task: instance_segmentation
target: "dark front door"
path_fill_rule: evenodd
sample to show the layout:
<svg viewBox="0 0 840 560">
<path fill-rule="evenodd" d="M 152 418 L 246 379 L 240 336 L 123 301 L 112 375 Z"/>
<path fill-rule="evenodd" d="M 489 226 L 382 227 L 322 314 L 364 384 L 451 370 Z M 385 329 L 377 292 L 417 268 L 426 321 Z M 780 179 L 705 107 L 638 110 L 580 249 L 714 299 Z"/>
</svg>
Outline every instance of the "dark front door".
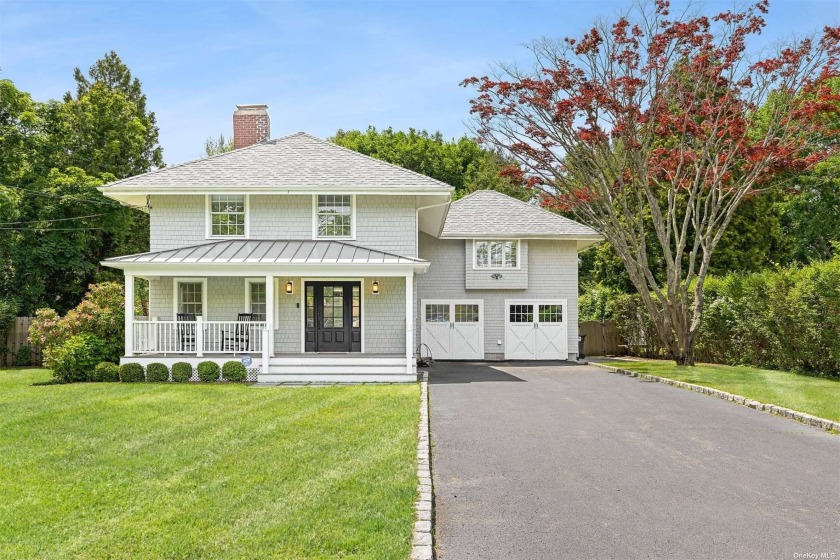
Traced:
<svg viewBox="0 0 840 560">
<path fill-rule="evenodd" d="M 310 352 L 361 352 L 361 301 L 360 284 L 356 282 L 307 282 L 305 288 L 305 315 L 306 325 L 305 332 L 306 338 L 305 351 Z"/>
</svg>

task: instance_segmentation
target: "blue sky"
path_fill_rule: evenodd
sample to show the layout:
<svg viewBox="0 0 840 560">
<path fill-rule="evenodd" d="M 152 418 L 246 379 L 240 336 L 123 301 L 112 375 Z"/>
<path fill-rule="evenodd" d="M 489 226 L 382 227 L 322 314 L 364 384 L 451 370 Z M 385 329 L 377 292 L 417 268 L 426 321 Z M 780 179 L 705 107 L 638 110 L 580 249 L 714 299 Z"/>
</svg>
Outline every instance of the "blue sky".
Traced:
<svg viewBox="0 0 840 560">
<path fill-rule="evenodd" d="M 388 127 L 439 130 L 450 138 L 467 132 L 469 91 L 457 86 L 464 77 L 485 73 L 492 61 L 529 61 L 524 44 L 538 37 L 578 36 L 597 16 L 611 17 L 631 4 L 631 0 L 531 2 L 291 2 L 133 1 L 105 2 L 65 0 L 58 2 L 0 0 L 0 77 L 9 78 L 39 101 L 59 97 L 73 87 L 72 68 L 79 66 L 85 69 L 108 50 L 115 50 L 142 81 L 150 108 L 157 113 L 165 160 L 170 164 L 202 156 L 205 137 L 230 132 L 232 112 L 236 103 L 268 103 L 274 137 L 301 130 L 326 138 L 340 128 Z M 771 11 L 762 43 L 840 23 L 840 0 L 771 0 Z M 706 12 L 731 7 L 733 2 L 706 1 Z"/>
</svg>

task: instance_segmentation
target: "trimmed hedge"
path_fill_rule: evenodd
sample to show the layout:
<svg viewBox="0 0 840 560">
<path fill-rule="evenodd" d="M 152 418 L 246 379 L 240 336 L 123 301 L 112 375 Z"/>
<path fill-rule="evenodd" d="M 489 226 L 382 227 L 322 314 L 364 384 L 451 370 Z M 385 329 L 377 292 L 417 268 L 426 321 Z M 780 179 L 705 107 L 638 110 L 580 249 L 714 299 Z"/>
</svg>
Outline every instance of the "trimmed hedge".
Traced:
<svg viewBox="0 0 840 560">
<path fill-rule="evenodd" d="M 705 306 L 703 319 L 696 343 L 695 356 L 697 361 L 785 370 L 827 377 L 840 377 L 840 255 L 832 259 L 802 267 L 780 268 L 749 274 L 732 274 L 722 277 L 707 277 L 704 290 Z M 611 301 L 612 313 L 622 336 L 636 353 L 648 357 L 662 357 L 666 355 L 639 295 L 620 295 Z"/>
<path fill-rule="evenodd" d="M 193 373 L 193 369 L 191 364 L 184 362 L 179 362 L 172 365 L 172 377 L 173 381 L 181 383 L 185 382 L 189 382 L 191 378 Z"/>
<path fill-rule="evenodd" d="M 144 370 L 142 365 L 135 363 L 128 363 L 120 365 L 119 372 L 120 381 L 125 382 L 140 382 L 144 381 Z"/>
<path fill-rule="evenodd" d="M 120 368 L 116 364 L 109 362 L 100 362 L 94 369 L 92 381 L 99 382 L 117 382 L 121 379 L 119 374 Z"/>
<path fill-rule="evenodd" d="M 247 376 L 247 371 L 244 365 L 238 361 L 228 361 L 223 366 L 222 371 L 222 375 L 225 380 L 232 382 L 242 382 L 246 380 Z"/>
<path fill-rule="evenodd" d="M 58 346 L 49 349 L 47 357 L 47 364 L 53 371 L 55 378 L 66 383 L 87 381 L 92 379 L 95 367 L 102 361 L 106 361 L 110 353 L 105 342 L 97 336 L 87 333 L 83 333 L 69 338 L 63 343 Z"/>
<path fill-rule="evenodd" d="M 168 382 L 169 378 L 169 371 L 166 365 L 161 363 L 150 363 L 146 368 L 146 381 L 151 382 Z"/>
<path fill-rule="evenodd" d="M 217 363 L 210 361 L 199 362 L 197 370 L 199 380 L 203 382 L 214 382 L 219 379 L 220 369 Z"/>
</svg>

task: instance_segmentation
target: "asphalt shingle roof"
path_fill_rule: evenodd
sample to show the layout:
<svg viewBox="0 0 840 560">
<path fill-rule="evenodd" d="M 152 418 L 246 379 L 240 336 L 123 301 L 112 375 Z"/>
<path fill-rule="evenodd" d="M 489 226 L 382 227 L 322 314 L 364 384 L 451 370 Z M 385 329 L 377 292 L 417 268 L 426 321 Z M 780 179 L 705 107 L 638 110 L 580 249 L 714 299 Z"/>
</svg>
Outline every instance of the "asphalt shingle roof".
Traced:
<svg viewBox="0 0 840 560">
<path fill-rule="evenodd" d="M 105 264 L 130 263 L 175 264 L 194 263 L 203 264 L 234 263 L 262 264 L 309 263 L 378 264 L 420 264 L 428 262 L 421 259 L 403 256 L 334 240 L 221 240 L 187 247 L 122 256 L 106 259 Z"/>
<path fill-rule="evenodd" d="M 480 190 L 452 203 L 441 236 L 445 238 L 465 238 L 494 236 L 513 237 L 559 237 L 572 239 L 579 238 L 593 239 L 601 236 L 597 231 L 585 225 L 498 192 L 490 190 Z"/>
<path fill-rule="evenodd" d="M 102 189 L 106 193 L 110 190 L 136 190 L 140 192 L 147 187 L 208 187 L 229 188 L 234 187 L 359 187 L 380 188 L 384 190 L 422 188 L 453 189 L 449 185 L 410 170 L 381 161 L 302 132 L 206 158 L 195 160 L 113 182 Z"/>
</svg>

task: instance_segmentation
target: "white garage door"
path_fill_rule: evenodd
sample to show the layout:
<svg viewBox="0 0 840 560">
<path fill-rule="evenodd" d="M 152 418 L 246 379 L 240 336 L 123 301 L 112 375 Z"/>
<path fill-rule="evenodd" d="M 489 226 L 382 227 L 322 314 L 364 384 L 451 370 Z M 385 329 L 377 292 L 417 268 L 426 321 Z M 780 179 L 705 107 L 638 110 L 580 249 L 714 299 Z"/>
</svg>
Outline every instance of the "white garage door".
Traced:
<svg viewBox="0 0 840 560">
<path fill-rule="evenodd" d="M 470 360 L 483 359 L 483 302 L 479 300 L 421 300 L 421 342 L 429 346 L 435 360 Z"/>
<path fill-rule="evenodd" d="M 566 300 L 505 300 L 505 358 L 527 360 L 568 360 L 567 310 Z"/>
</svg>

